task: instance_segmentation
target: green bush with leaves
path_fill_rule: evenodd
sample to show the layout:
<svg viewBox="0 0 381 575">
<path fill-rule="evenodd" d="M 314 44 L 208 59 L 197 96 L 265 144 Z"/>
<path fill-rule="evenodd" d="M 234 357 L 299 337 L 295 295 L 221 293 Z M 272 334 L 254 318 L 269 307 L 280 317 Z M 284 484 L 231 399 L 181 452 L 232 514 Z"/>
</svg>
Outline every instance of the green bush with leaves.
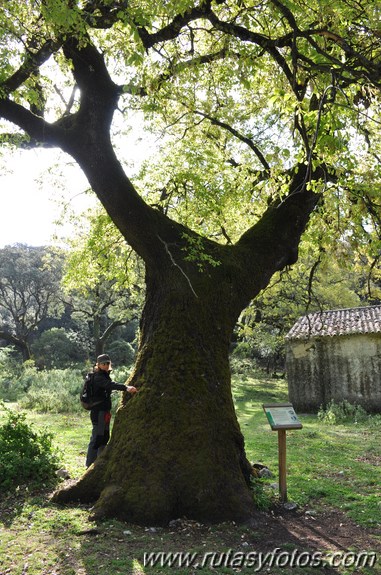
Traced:
<svg viewBox="0 0 381 575">
<path fill-rule="evenodd" d="M 34 431 L 31 426 L 26 423 L 26 413 L 16 412 L 1 404 L 1 408 L 6 411 L 6 421 L 0 427 L 0 492 L 4 492 L 21 485 L 38 485 L 52 481 L 56 477 L 55 472 L 59 466 L 59 458 L 57 452 L 52 443 L 52 435 L 44 431 Z"/>
<path fill-rule="evenodd" d="M 18 396 L 24 391 L 23 386 L 19 383 L 19 378 L 23 370 L 22 365 L 16 351 L 13 347 L 6 347 L 0 348 L 0 400 L 12 401 L 16 401 Z"/>
<path fill-rule="evenodd" d="M 135 355 L 135 351 L 133 347 L 129 342 L 122 340 L 116 340 L 108 345 L 108 352 L 113 359 L 113 362 L 119 365 L 130 365 L 133 363 Z"/>
<path fill-rule="evenodd" d="M 80 391 L 82 387 L 86 370 L 72 369 L 69 368 L 64 370 L 57 369 L 44 371 L 39 371 L 35 369 L 33 375 L 29 372 L 25 376 L 30 384 L 27 392 L 23 395 L 19 396 L 18 401 L 19 405 L 24 409 L 33 410 L 45 413 L 74 413 L 83 411 L 79 399 Z M 120 383 L 124 383 L 129 375 L 130 367 L 122 367 L 112 372 L 112 379 Z M 113 393 L 113 409 L 119 404 L 120 393 Z"/>
<path fill-rule="evenodd" d="M 37 371 L 35 368 L 33 375 L 29 374 L 24 375 L 28 378 L 31 377 L 31 382 L 27 392 L 22 396 L 18 398 L 19 405 L 25 409 L 33 409 L 42 412 L 63 413 L 74 412 L 82 410 L 79 400 L 79 395 L 84 379 L 84 373 L 79 370 L 67 368 L 63 370 L 57 369 L 42 371 Z"/>
<path fill-rule="evenodd" d="M 62 369 L 38 370 L 32 359 L 17 366 L 7 362 L 7 354 L 1 353 L 7 350 L 0 350 L 0 368 L 2 364 L 2 357 L 4 357 L 4 365 L 0 377 L 0 400 L 18 402 L 24 409 L 34 409 L 44 412 L 50 411 L 55 412 L 69 412 L 79 410 L 78 398 L 84 375 L 84 372 L 79 369 Z"/>
<path fill-rule="evenodd" d="M 357 404 L 353 404 L 345 400 L 341 402 L 337 403 L 333 400 L 329 402 L 326 408 L 321 407 L 318 413 L 318 418 L 325 423 L 334 425 L 344 423 L 362 423 L 368 420 L 370 416 L 363 407 Z"/>
<path fill-rule="evenodd" d="M 37 365 L 50 369 L 65 367 L 69 365 L 74 365 L 81 361 L 84 354 L 82 349 L 75 340 L 75 335 L 68 330 L 63 328 L 52 328 L 43 332 L 38 339 L 32 346 L 32 351 Z"/>
</svg>

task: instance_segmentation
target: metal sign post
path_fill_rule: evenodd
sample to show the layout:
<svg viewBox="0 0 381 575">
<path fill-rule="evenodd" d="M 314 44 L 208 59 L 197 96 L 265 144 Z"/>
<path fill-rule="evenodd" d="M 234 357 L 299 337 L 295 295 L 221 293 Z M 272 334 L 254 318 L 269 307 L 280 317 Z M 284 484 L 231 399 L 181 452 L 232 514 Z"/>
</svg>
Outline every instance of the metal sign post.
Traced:
<svg viewBox="0 0 381 575">
<path fill-rule="evenodd" d="M 279 474 L 279 486 L 280 498 L 283 503 L 287 502 L 286 458 L 286 429 L 300 429 L 303 427 L 297 416 L 291 403 L 279 403 L 277 404 L 263 404 L 263 408 L 270 426 L 273 431 L 278 431 L 278 452 Z"/>
</svg>

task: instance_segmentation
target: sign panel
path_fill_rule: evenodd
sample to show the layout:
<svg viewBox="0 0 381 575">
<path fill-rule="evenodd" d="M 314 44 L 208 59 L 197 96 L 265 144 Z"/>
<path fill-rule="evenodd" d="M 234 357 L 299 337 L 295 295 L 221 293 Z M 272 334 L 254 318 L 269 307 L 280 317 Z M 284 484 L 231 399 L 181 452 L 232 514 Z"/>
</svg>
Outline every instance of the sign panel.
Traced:
<svg viewBox="0 0 381 575">
<path fill-rule="evenodd" d="M 291 403 L 280 403 L 276 404 L 263 404 L 263 408 L 267 418 L 272 430 L 287 429 L 301 429 L 302 425 L 297 416 Z"/>
</svg>

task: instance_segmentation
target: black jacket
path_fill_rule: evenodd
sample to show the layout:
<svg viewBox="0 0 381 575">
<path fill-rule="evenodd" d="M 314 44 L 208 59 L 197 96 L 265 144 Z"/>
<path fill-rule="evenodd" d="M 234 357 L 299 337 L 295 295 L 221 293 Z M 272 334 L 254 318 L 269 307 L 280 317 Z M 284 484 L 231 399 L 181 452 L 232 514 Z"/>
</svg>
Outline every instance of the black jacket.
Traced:
<svg viewBox="0 0 381 575">
<path fill-rule="evenodd" d="M 116 383 L 111 380 L 110 372 L 98 369 L 94 374 L 94 391 L 93 395 L 97 398 L 102 399 L 102 402 L 96 405 L 93 409 L 97 411 L 110 411 L 111 407 L 111 393 L 113 390 L 126 391 L 127 387 L 123 384 Z"/>
</svg>

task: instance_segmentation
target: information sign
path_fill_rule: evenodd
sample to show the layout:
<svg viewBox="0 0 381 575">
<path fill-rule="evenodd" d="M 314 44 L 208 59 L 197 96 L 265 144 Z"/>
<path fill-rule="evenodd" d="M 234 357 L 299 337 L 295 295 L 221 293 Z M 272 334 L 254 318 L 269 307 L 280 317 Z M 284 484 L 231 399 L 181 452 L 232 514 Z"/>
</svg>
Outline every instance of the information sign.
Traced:
<svg viewBox="0 0 381 575">
<path fill-rule="evenodd" d="M 272 430 L 289 429 L 301 429 L 302 425 L 297 416 L 291 403 L 279 403 L 275 404 L 263 404 L 263 408 L 265 412 L 268 421 L 272 429 Z"/>
<path fill-rule="evenodd" d="M 263 404 L 263 408 L 272 430 L 278 430 L 278 450 L 279 472 L 279 488 L 281 500 L 283 503 L 287 502 L 286 464 L 286 430 L 291 429 L 301 429 L 302 425 L 297 416 L 291 403 L 279 403 L 275 404 Z"/>
</svg>

